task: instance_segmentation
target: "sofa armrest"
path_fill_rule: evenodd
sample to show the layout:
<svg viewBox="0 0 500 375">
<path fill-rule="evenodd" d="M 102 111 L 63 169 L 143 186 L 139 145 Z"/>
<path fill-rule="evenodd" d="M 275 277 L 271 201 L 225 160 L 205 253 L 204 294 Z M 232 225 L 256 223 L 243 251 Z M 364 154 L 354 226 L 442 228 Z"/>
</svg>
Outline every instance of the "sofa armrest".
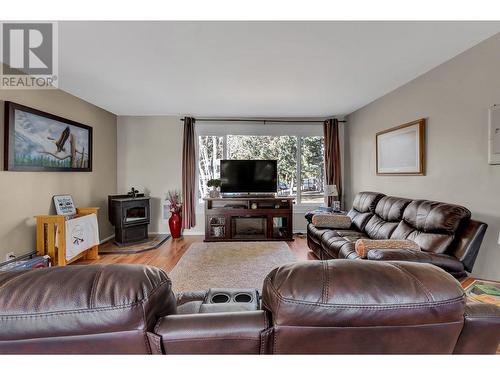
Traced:
<svg viewBox="0 0 500 375">
<path fill-rule="evenodd" d="M 261 338 L 269 325 L 266 313 L 262 310 L 255 311 L 177 315 L 170 315 L 160 319 L 155 329 L 155 334 L 161 337 L 164 353 L 169 354 L 260 354 L 261 349 L 264 345 Z"/>
<path fill-rule="evenodd" d="M 439 254 L 423 251 L 418 251 L 407 249 L 385 249 L 383 250 L 370 250 L 367 255 L 367 259 L 371 260 L 394 261 L 407 261 L 425 263 L 429 263 L 439 267 L 450 273 L 457 275 L 464 275 L 464 266 L 459 260 L 454 257 L 444 254 Z"/>
<path fill-rule="evenodd" d="M 465 323 L 454 350 L 454 354 L 495 354 L 500 341 L 500 308 L 492 304 L 478 303 L 470 303 L 466 305 L 464 317 L 465 317 Z"/>
</svg>

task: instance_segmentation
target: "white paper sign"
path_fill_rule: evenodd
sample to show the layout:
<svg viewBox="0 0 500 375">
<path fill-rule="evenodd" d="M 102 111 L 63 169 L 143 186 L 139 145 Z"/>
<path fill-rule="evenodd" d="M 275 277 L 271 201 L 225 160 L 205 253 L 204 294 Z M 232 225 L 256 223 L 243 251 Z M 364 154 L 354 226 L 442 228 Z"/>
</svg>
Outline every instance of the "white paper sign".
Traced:
<svg viewBox="0 0 500 375">
<path fill-rule="evenodd" d="M 500 106 L 496 105 L 489 109 L 489 155 L 488 159 L 490 164 L 500 164 Z"/>
<path fill-rule="evenodd" d="M 56 209 L 56 213 L 59 215 L 69 216 L 77 214 L 76 213 L 76 209 L 71 195 L 57 195 L 53 197 L 54 203 Z"/>
</svg>

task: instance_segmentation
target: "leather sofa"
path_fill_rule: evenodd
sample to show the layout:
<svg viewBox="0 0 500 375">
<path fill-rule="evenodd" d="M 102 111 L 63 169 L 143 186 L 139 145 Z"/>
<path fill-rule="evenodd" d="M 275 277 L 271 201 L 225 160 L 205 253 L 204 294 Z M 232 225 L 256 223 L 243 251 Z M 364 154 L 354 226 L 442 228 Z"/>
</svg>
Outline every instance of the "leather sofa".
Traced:
<svg viewBox="0 0 500 375">
<path fill-rule="evenodd" d="M 500 310 L 495 305 L 467 303 L 461 286 L 452 276 L 432 265 L 407 262 L 388 262 L 345 260 L 310 261 L 285 265 L 272 271 L 264 281 L 261 299 L 257 290 L 212 290 L 174 295 L 171 282 L 165 272 L 157 268 L 140 265 L 97 265 L 61 267 L 0 273 L 0 354 L 112 354 L 292 354 L 313 353 L 332 354 L 437 353 L 444 354 L 495 353 L 500 339 Z"/>
<path fill-rule="evenodd" d="M 355 241 L 361 238 L 380 239 L 409 239 L 417 243 L 423 251 L 415 251 L 407 249 L 371 250 L 366 259 L 389 261 L 389 260 L 408 261 L 434 264 L 458 278 L 465 276 L 467 272 L 471 272 L 488 224 L 471 219 L 471 212 L 462 206 L 426 200 L 417 200 L 388 196 L 375 192 L 360 192 L 355 196 L 351 210 L 346 214 L 351 218 L 352 224 L 350 229 L 318 228 L 311 223 L 313 214 L 308 212 L 307 240 L 308 245 L 318 259 L 360 259 L 355 250 Z"/>
</svg>

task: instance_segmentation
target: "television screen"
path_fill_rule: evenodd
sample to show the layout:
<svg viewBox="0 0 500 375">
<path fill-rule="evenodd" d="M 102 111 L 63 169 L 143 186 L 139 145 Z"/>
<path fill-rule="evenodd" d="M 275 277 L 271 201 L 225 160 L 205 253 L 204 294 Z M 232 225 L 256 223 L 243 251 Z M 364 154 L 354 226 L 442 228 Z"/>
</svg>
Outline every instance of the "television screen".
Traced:
<svg viewBox="0 0 500 375">
<path fill-rule="evenodd" d="M 221 193 L 273 193 L 277 192 L 277 160 L 221 160 L 220 170 L 221 180 Z"/>
</svg>

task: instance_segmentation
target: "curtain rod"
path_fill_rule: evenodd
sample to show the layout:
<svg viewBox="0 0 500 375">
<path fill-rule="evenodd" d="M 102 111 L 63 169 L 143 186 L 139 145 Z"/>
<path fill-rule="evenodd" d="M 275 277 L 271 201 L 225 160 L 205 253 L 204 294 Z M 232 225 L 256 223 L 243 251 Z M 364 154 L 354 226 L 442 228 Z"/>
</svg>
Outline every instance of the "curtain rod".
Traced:
<svg viewBox="0 0 500 375">
<path fill-rule="evenodd" d="M 236 119 L 223 118 L 219 119 L 215 118 L 195 118 L 196 121 L 203 121 L 208 122 L 212 121 L 217 122 L 263 122 L 264 124 L 269 123 L 324 123 L 325 120 L 282 120 L 260 119 Z M 338 123 L 345 123 L 348 121 L 340 120 L 339 119 Z M 180 121 L 184 121 L 184 118 L 181 118 Z"/>
</svg>

